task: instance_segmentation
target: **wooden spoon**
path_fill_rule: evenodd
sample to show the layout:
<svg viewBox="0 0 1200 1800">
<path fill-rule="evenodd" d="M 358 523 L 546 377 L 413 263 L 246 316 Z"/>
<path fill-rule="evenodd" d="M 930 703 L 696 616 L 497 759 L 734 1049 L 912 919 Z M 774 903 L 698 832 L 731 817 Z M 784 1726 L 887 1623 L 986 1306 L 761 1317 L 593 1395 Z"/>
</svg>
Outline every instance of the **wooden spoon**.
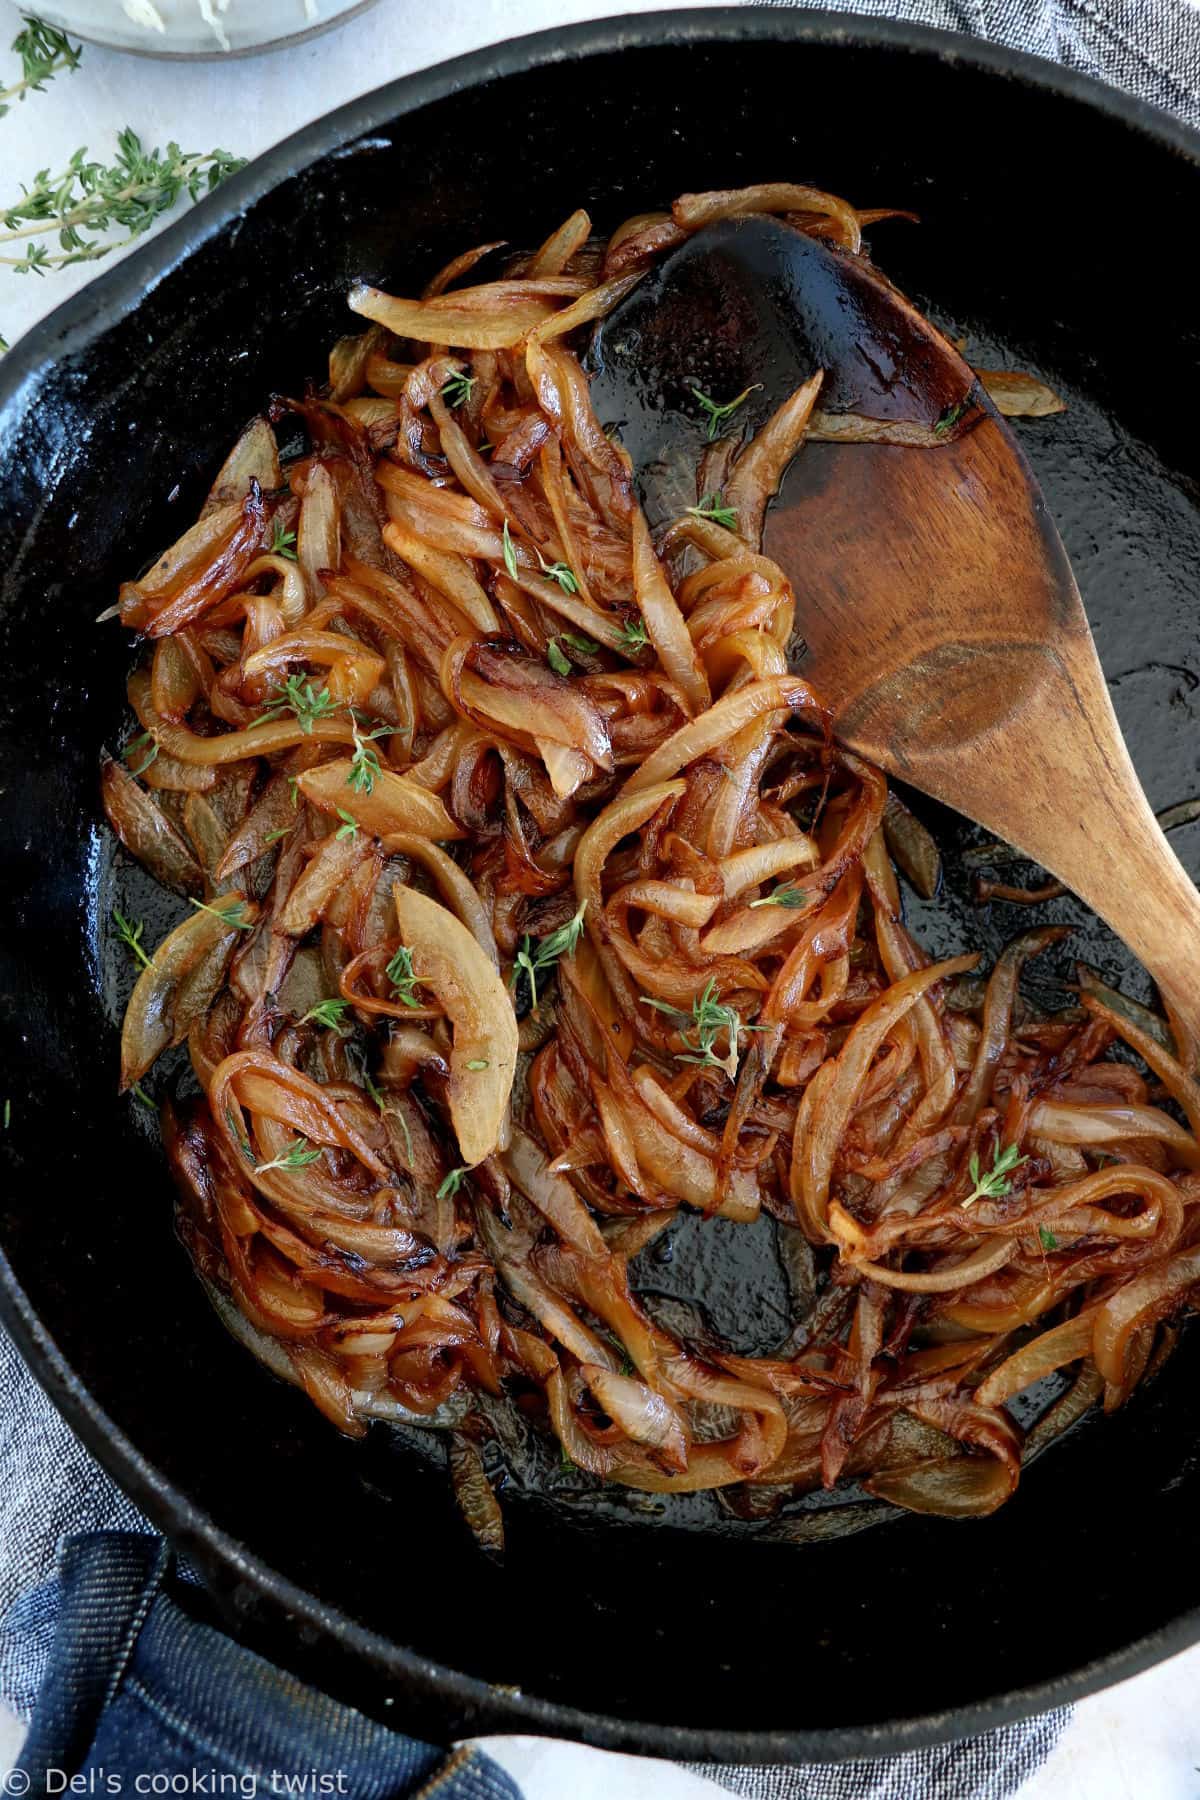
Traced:
<svg viewBox="0 0 1200 1800">
<path fill-rule="evenodd" d="M 764 550 L 781 564 L 796 589 L 798 631 L 808 645 L 802 671 L 834 706 L 837 735 L 852 750 L 986 827 L 1054 874 L 1119 933 L 1156 980 L 1185 1058 L 1194 1067 L 1200 1039 L 1200 896 L 1170 848 L 1147 803 L 1120 731 L 1070 564 L 1025 457 L 961 355 L 871 264 L 761 215 L 709 226 L 671 255 L 602 323 L 592 350 L 598 416 L 616 421 L 641 477 L 652 524 L 691 500 L 681 492 L 682 470 L 693 470 L 706 418 L 693 389 L 723 404 L 759 383 L 723 428 L 756 427 L 815 370 L 825 370 L 818 408 L 915 428 L 928 447 L 808 442 L 797 456 L 767 517 Z"/>
</svg>

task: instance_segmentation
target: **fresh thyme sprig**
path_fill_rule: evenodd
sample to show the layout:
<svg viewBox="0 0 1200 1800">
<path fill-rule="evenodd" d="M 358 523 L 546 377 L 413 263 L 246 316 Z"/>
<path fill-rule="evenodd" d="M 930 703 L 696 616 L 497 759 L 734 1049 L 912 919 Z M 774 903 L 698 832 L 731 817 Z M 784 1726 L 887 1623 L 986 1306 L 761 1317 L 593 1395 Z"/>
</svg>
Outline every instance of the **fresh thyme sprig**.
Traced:
<svg viewBox="0 0 1200 1800">
<path fill-rule="evenodd" d="M 239 899 L 224 907 L 203 902 L 192 897 L 190 903 L 196 908 L 211 914 L 227 925 L 247 932 L 253 929 L 253 922 L 245 918 L 245 902 Z"/>
<path fill-rule="evenodd" d="M 972 1191 L 961 1203 L 965 1209 L 980 1199 L 1004 1198 L 1011 1190 L 1012 1183 L 1009 1177 L 1012 1171 L 1029 1160 L 1027 1156 L 1019 1155 L 1015 1143 L 1002 1147 L 998 1146 L 991 1171 L 982 1174 L 978 1152 L 973 1152 L 969 1160 L 969 1170 L 974 1187 Z"/>
<path fill-rule="evenodd" d="M 527 975 L 532 1005 L 536 1009 L 538 1002 L 537 977 L 556 965 L 561 957 L 573 955 L 584 929 L 585 899 L 567 923 L 540 940 L 534 940 L 526 933 L 517 952 L 509 983 L 510 989 L 514 987 L 522 970 Z"/>
<path fill-rule="evenodd" d="M 112 912 L 112 916 L 116 925 L 119 938 L 143 967 L 150 968 L 150 958 L 141 941 L 145 926 L 142 920 L 135 924 L 126 918 L 115 906 Z"/>
<path fill-rule="evenodd" d="M 720 491 L 705 496 L 699 505 L 686 507 L 686 513 L 697 518 L 711 520 L 729 531 L 737 531 L 737 514 L 735 509 L 726 504 Z"/>
<path fill-rule="evenodd" d="M 372 747 L 374 740 L 390 735 L 390 727 L 382 726 L 368 733 L 360 732 L 357 723 L 352 722 L 354 749 L 350 771 L 347 777 L 347 784 L 357 792 L 369 795 L 374 791 L 376 780 L 382 777 L 383 771 L 377 752 Z"/>
<path fill-rule="evenodd" d="M 254 1154 L 248 1138 L 243 1129 L 239 1126 L 237 1116 L 232 1107 L 226 1106 L 224 1113 L 225 1118 L 231 1132 L 238 1144 L 241 1152 L 247 1161 L 254 1162 Z"/>
<path fill-rule="evenodd" d="M 458 1191 L 470 1170 L 465 1166 L 460 1166 L 450 1170 L 437 1190 L 436 1199 L 441 1199 L 455 1195 Z"/>
<path fill-rule="evenodd" d="M 78 68 L 83 46 L 71 43 L 66 34 L 36 17 L 23 14 L 24 29 L 13 39 L 11 49 L 21 58 L 22 74 L 20 81 L 0 90 L 0 119 L 7 115 L 13 101 L 24 101 L 28 94 L 43 91 L 45 83 L 64 70 L 72 72 Z"/>
<path fill-rule="evenodd" d="M 158 757 L 160 748 L 157 743 L 152 743 L 146 754 L 136 766 L 130 766 L 130 773 L 135 777 L 142 776 Z M 128 754 L 128 745 L 126 754 Z"/>
<path fill-rule="evenodd" d="M 952 429 L 959 421 L 967 411 L 967 402 L 964 400 L 946 408 L 935 423 L 933 428 L 935 435 L 942 435 Z"/>
<path fill-rule="evenodd" d="M 557 634 L 549 639 L 547 649 L 547 661 L 550 667 L 561 676 L 568 676 L 572 670 L 571 661 L 562 646 L 566 645 L 578 655 L 585 656 L 595 654 L 598 649 L 597 644 L 582 634 L 563 632 Z"/>
<path fill-rule="evenodd" d="M 308 1166 L 320 1159 L 322 1153 L 321 1149 L 310 1149 L 306 1137 L 298 1136 L 283 1153 L 267 1162 L 255 1165 L 255 1174 L 261 1174 L 275 1169 L 294 1170 Z"/>
<path fill-rule="evenodd" d="M 386 967 L 385 973 L 395 992 L 396 999 L 403 1005 L 414 1008 L 421 1006 L 414 990 L 422 984 L 414 973 L 411 950 L 402 944 L 396 951 Z"/>
<path fill-rule="evenodd" d="M 350 1004 L 346 999 L 330 999 L 321 1001 L 309 1009 L 298 1022 L 301 1026 L 312 1021 L 323 1028 L 337 1031 L 339 1035 L 345 1035 L 348 1028 L 343 1024 L 343 1017 Z"/>
<path fill-rule="evenodd" d="M 515 581 L 518 577 L 518 566 L 515 548 L 512 541 L 508 520 L 504 518 L 502 534 L 502 551 L 505 568 L 510 578 Z"/>
<path fill-rule="evenodd" d="M 694 998 L 690 1013 L 658 999 L 642 996 L 642 1002 L 676 1021 L 681 1039 L 687 1047 L 685 1051 L 676 1053 L 676 1060 L 723 1068 L 732 1082 L 737 1075 L 739 1032 L 758 1029 L 744 1022 L 734 1007 L 718 1001 L 716 979 L 710 978 L 701 994 Z M 723 1032 L 727 1036 L 728 1050 L 723 1058 L 716 1054 L 716 1042 Z"/>
<path fill-rule="evenodd" d="M 455 370 L 447 379 L 439 392 L 451 410 L 469 402 L 473 388 L 478 378 L 461 370 Z"/>
<path fill-rule="evenodd" d="M 777 886 L 769 895 L 761 897 L 748 903 L 751 909 L 770 906 L 775 906 L 790 909 L 796 909 L 804 905 L 809 898 L 808 892 L 799 888 L 793 883 L 787 883 Z"/>
<path fill-rule="evenodd" d="M 296 531 L 286 531 L 281 520 L 275 518 L 272 522 L 272 540 L 268 548 L 268 553 L 293 561 L 298 559 Z"/>
<path fill-rule="evenodd" d="M 356 839 L 359 829 L 359 822 L 353 815 L 343 808 L 339 807 L 335 809 L 338 817 L 342 821 L 335 834 L 336 840 Z"/>
<path fill-rule="evenodd" d="M 243 166 L 243 161 L 220 149 L 205 154 L 185 153 L 174 141 L 164 150 L 145 151 L 137 135 L 128 127 L 118 135 L 116 157 L 111 165 L 89 160 L 86 147 L 77 151 L 62 171 L 38 170 L 21 200 L 0 214 L 0 262 L 20 273 L 36 273 L 98 259 L 142 235 L 185 194 L 195 201 Z M 3 254 L 5 247 L 22 241 L 26 247 L 20 255 Z M 57 235 L 58 250 L 52 250 L 46 232 Z M 121 238 L 103 236 L 114 229 L 125 233 Z"/>
<path fill-rule="evenodd" d="M 1042 1249 L 1047 1252 L 1055 1250 L 1059 1247 L 1059 1240 L 1053 1232 L 1043 1225 L 1038 1225 L 1038 1232 L 1039 1239 Z"/>
<path fill-rule="evenodd" d="M 557 583 L 567 596 L 575 595 L 579 589 L 578 579 L 567 563 L 562 560 L 547 564 L 539 549 L 537 553 L 541 573 L 549 579 Z"/>
<path fill-rule="evenodd" d="M 315 688 L 312 680 L 293 674 L 275 688 L 274 695 L 266 710 L 253 721 L 255 725 L 274 721 L 287 711 L 292 711 L 306 734 L 311 734 L 314 722 L 325 718 L 339 709 L 342 702 L 330 695 L 327 686 Z"/>
<path fill-rule="evenodd" d="M 622 621 L 619 631 L 620 646 L 624 651 L 633 654 L 644 648 L 648 642 L 648 635 L 644 620 L 639 618 Z"/>
<path fill-rule="evenodd" d="M 710 442 L 716 439 L 722 426 L 745 402 L 751 394 L 762 387 L 762 383 L 755 383 L 745 389 L 730 402 L 720 404 L 694 386 L 690 390 L 697 400 L 707 419 L 707 438 Z"/>
</svg>

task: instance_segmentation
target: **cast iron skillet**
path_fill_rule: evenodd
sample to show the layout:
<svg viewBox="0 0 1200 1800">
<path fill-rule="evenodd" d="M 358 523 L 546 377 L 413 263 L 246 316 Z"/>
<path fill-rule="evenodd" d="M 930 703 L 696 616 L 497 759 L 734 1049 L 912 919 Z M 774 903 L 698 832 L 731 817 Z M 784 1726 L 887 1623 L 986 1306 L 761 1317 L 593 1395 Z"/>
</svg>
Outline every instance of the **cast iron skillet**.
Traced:
<svg viewBox="0 0 1200 1800">
<path fill-rule="evenodd" d="M 1 936 L 0 1094 L 12 1100 L 0 1225 L 2 1312 L 36 1373 L 99 1459 L 198 1565 L 227 1617 L 256 1645 L 366 1709 L 426 1734 L 535 1729 L 643 1752 L 744 1761 L 877 1755 L 989 1727 L 1129 1675 L 1200 1636 L 1195 1398 L 1200 1337 L 1120 1416 L 1084 1426 L 1029 1471 L 1014 1502 L 983 1523 L 896 1519 L 830 1542 L 774 1544 L 711 1511 L 652 1514 L 537 1492 L 507 1497 L 510 1549 L 502 1568 L 480 1560 L 463 1535 L 437 1465 L 383 1431 L 350 1445 L 224 1335 L 172 1235 L 170 1184 L 146 1117 L 115 1096 L 116 1026 L 128 968 L 109 954 L 103 927 L 125 871 L 97 817 L 97 753 L 118 727 L 129 647 L 118 628 L 92 625 L 118 581 L 178 533 L 239 426 L 272 391 L 298 391 L 347 322 L 342 295 L 358 274 L 385 286 L 499 230 L 533 243 L 579 203 L 604 227 L 686 189 L 781 177 L 824 183 L 862 203 L 916 207 L 925 223 L 877 229 L 875 250 L 890 274 L 943 322 L 969 334 L 975 360 L 1038 368 L 1068 394 L 1069 415 L 1021 430 L 1074 561 L 1135 757 L 1157 807 L 1192 797 L 1198 777 L 1200 511 L 1193 479 L 1200 378 L 1194 292 L 1170 253 L 1200 204 L 1200 144 L 1176 124 L 1067 70 L 903 24 L 742 8 L 588 24 L 478 53 L 367 96 L 291 139 L 58 312 L 0 367 L 0 748 L 6 768 L 0 826 L 8 921 Z M 783 1301 L 769 1244 L 726 1279 L 717 1237 L 699 1251 L 684 1236 L 677 1264 L 660 1262 L 652 1284 L 698 1294 L 730 1334 L 757 1343 Z M 945 908 L 916 908 L 919 931 L 994 949 L 1028 917 L 970 906 L 961 821 L 930 815 L 949 853 Z M 1146 993 L 1115 943 L 1068 900 L 1043 911 L 1079 925 L 1075 951 Z M 1061 1002 L 1065 961 L 1037 978 Z M 1176 838 L 1195 866 L 1200 841 Z"/>
</svg>

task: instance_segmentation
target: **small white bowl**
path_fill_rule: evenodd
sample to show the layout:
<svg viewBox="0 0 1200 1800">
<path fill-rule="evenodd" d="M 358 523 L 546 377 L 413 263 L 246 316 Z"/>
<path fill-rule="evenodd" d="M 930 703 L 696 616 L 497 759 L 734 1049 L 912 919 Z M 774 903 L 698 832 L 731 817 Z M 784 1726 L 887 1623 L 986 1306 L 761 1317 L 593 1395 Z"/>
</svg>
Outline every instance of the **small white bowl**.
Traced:
<svg viewBox="0 0 1200 1800">
<path fill-rule="evenodd" d="M 40 17 L 86 41 L 116 49 L 167 57 L 217 57 L 250 53 L 310 36 L 373 4 L 375 0 L 45 0 L 37 9 Z"/>
</svg>

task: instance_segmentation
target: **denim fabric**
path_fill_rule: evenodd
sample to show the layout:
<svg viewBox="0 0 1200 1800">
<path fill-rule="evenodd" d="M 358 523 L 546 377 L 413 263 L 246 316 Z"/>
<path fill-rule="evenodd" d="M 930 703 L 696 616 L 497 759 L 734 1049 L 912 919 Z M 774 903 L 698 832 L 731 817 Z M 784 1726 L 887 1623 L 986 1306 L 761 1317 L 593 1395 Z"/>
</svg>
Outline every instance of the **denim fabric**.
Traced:
<svg viewBox="0 0 1200 1800">
<path fill-rule="evenodd" d="M 348 1796 L 360 1800 L 522 1800 L 512 1780 L 487 1756 L 470 1747 L 452 1752 L 399 1735 L 308 1687 L 187 1614 L 164 1587 L 172 1559 L 162 1539 L 136 1533 L 96 1533 L 66 1541 L 57 1588 L 57 1627 L 31 1728 L 16 1769 L 29 1788 L 9 1776 L 10 1793 L 115 1795 L 257 1795 Z"/>
</svg>

